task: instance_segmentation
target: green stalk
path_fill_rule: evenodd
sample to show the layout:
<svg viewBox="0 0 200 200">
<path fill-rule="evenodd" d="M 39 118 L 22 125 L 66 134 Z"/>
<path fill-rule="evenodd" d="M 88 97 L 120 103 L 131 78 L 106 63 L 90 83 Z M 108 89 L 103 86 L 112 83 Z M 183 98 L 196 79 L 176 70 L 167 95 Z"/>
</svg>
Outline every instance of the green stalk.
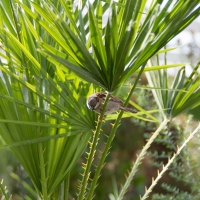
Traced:
<svg viewBox="0 0 200 200">
<path fill-rule="evenodd" d="M 50 195 L 52 196 L 48 199 L 55 200 L 59 200 L 59 188 L 58 188 Z"/>
<path fill-rule="evenodd" d="M 115 136 L 115 133 L 119 125 L 119 123 L 123 114 L 124 111 L 121 111 L 118 116 L 116 120 L 114 125 L 113 126 L 112 130 L 108 138 L 108 140 L 106 144 L 105 148 L 102 154 L 102 156 L 98 165 L 96 172 L 94 176 L 90 190 L 88 195 L 87 200 L 89 200 L 93 198 L 93 194 L 96 187 L 97 182 L 100 175 L 101 169 L 103 168 L 105 161 L 105 160 L 107 156 L 112 142 Z M 140 77 L 145 67 L 145 63 L 141 68 L 141 69 L 133 86 L 124 104 L 124 106 L 127 106 L 130 99 Z"/>
<path fill-rule="evenodd" d="M 48 200 L 47 189 L 47 184 L 45 172 L 45 166 L 43 154 L 42 144 L 41 142 L 38 144 L 39 152 L 40 167 L 41 169 L 41 183 L 42 187 L 43 197 L 44 200 Z"/>
<path fill-rule="evenodd" d="M 60 200 L 58 199 L 67 200 L 69 199 L 69 191 L 70 177 L 70 172 L 65 179 L 63 181 L 58 189 L 59 191 L 59 195 L 57 199 Z"/>
<path fill-rule="evenodd" d="M 69 199 L 69 190 L 70 176 L 70 172 L 69 174 L 65 180 L 64 181 L 64 189 L 63 187 L 64 191 L 64 198 L 62 199 L 67 200 Z"/>
<path fill-rule="evenodd" d="M 92 183 L 87 199 L 88 200 L 92 199 L 93 198 L 93 194 L 96 187 L 97 182 L 100 175 L 101 169 L 102 169 L 106 158 L 108 154 L 109 149 L 113 139 L 114 139 L 115 133 L 118 127 L 120 121 L 123 114 L 123 111 L 121 111 L 116 120 L 110 135 L 106 144 L 106 146 L 104 150 L 98 166 L 93 180 Z"/>
<path fill-rule="evenodd" d="M 132 180 L 135 174 L 138 169 L 138 167 L 141 163 L 142 160 L 147 152 L 148 149 L 152 143 L 158 135 L 163 128 L 165 127 L 169 120 L 166 117 L 163 122 L 162 122 L 158 128 L 151 137 L 148 141 L 146 145 L 143 148 L 141 152 L 137 158 L 136 161 L 133 166 L 131 171 L 126 179 L 126 181 L 122 188 L 118 197 L 117 200 L 121 200 L 122 199 L 130 184 L 130 183 Z"/>
<path fill-rule="evenodd" d="M 98 121 L 96 131 L 95 130 L 93 139 L 92 143 L 92 146 L 90 148 L 90 153 L 89 151 L 87 162 L 85 166 L 86 166 L 83 176 L 83 178 L 80 186 L 80 190 L 81 190 L 78 197 L 78 200 L 83 200 L 86 192 L 88 180 L 89 179 L 91 166 L 93 161 L 96 150 L 96 149 L 98 142 L 99 136 L 101 129 L 102 123 L 104 116 L 104 112 L 107 105 L 109 99 L 111 95 L 112 94 L 108 93 L 103 106 L 103 111 L 100 116 L 100 119 Z"/>
</svg>

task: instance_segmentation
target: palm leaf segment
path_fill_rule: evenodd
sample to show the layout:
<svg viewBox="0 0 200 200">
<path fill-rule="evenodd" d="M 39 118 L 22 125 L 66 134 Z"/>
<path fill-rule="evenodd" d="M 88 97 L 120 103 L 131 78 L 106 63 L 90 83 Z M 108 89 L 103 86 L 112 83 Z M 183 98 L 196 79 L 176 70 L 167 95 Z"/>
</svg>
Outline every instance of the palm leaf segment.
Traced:
<svg viewBox="0 0 200 200">
<path fill-rule="evenodd" d="M 10 147 L 30 177 L 38 193 L 45 199 L 52 194 L 67 176 L 85 149 L 91 134 L 91 130 L 95 128 L 95 115 L 86 108 L 85 101 L 86 96 L 93 91 L 93 87 L 88 84 L 83 82 L 67 69 L 62 71 L 58 66 L 53 65 L 37 51 L 38 45 L 36 39 L 41 38 L 54 48 L 58 45 L 53 41 L 51 36 L 40 26 L 34 27 L 33 23 L 17 4 L 7 1 L 1 1 L 0 6 L 0 39 L 4 53 L 1 53 L 0 68 L 0 133 L 6 144 L 2 147 Z M 31 5 L 26 2 L 29 7 Z"/>
<path fill-rule="evenodd" d="M 126 81 L 134 72 L 177 34 L 193 21 L 197 17 L 200 10 L 198 6 L 198 0 L 188 1 L 173 1 L 173 7 L 171 6 L 172 1 L 165 2 L 157 0 L 151 5 L 148 12 L 145 12 L 146 0 L 130 0 L 128 1 L 122 0 L 118 2 L 110 1 L 109 3 L 100 1 L 94 1 L 93 5 L 85 1 L 79 1 L 79 5 L 69 4 L 69 1 L 60 0 L 58 4 L 62 4 L 62 9 L 58 6 L 51 4 L 42 3 L 38 4 L 34 3 L 30 4 L 34 7 L 34 12 L 24 4 L 20 4 L 27 14 L 46 30 L 59 45 L 60 49 L 50 48 L 44 41 L 40 40 L 40 46 L 42 46 L 42 53 L 48 57 L 53 63 L 58 62 L 74 72 L 80 77 L 85 80 L 96 84 L 102 87 L 107 91 L 112 92 Z M 107 12 L 109 15 L 106 25 L 102 26 L 103 18 Z M 33 27 L 29 27 L 31 31 Z"/>
</svg>

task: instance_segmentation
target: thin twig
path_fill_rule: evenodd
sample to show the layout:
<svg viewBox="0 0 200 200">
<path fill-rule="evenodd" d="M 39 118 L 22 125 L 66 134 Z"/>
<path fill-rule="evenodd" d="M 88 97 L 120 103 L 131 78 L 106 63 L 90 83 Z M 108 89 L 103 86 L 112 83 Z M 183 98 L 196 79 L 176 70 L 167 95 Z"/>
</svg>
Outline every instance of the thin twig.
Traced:
<svg viewBox="0 0 200 200">
<path fill-rule="evenodd" d="M 132 169 L 127 177 L 126 181 L 122 188 L 118 197 L 117 200 L 121 200 L 126 192 L 135 174 L 138 169 L 138 167 L 141 163 L 142 160 L 147 152 L 148 149 L 152 143 L 164 127 L 165 127 L 169 120 L 166 117 L 163 122 L 162 122 L 158 128 L 151 137 L 143 148 L 141 152 L 137 158 L 134 164 L 133 165 Z"/>
<path fill-rule="evenodd" d="M 141 199 L 141 200 L 145 200 L 151 192 L 154 187 L 158 182 L 161 178 L 163 174 L 167 171 L 169 167 L 173 162 L 175 158 L 179 155 L 182 150 L 187 144 L 194 136 L 199 130 L 200 128 L 200 123 L 199 125 L 189 136 L 184 142 L 181 146 L 182 147 L 177 147 L 177 151 L 168 162 L 164 167 L 163 165 L 163 168 L 161 172 L 158 171 L 158 175 L 155 180 L 153 179 L 152 178 L 152 183 L 148 189 L 146 189 L 145 193 Z"/>
</svg>

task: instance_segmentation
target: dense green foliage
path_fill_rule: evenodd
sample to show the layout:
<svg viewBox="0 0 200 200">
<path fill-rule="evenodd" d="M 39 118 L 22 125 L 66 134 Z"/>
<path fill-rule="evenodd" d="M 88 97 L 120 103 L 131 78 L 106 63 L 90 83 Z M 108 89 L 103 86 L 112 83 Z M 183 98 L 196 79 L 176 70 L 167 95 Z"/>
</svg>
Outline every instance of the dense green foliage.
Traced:
<svg viewBox="0 0 200 200">
<path fill-rule="evenodd" d="M 5 143 L 4 147 L 10 148 L 17 158 L 29 176 L 38 195 L 43 199 L 69 199 L 70 173 L 80 157 L 85 151 L 89 142 L 89 151 L 83 165 L 82 180 L 77 183 L 79 200 L 93 198 L 99 177 L 122 117 L 133 117 L 146 121 L 155 122 L 160 124 L 154 135 L 149 140 L 134 164 L 121 190 L 116 195 L 115 199 L 122 199 L 150 145 L 171 119 L 189 109 L 200 105 L 198 100 L 200 95 L 199 88 L 200 78 L 197 73 L 198 64 L 189 78 L 185 78 L 184 69 L 180 70 L 173 84 L 169 86 L 166 68 L 178 66 L 166 64 L 162 66 L 147 64 L 148 60 L 157 54 L 174 37 L 192 22 L 200 13 L 199 0 L 170 0 L 166 2 L 159 0 L 152 1 L 147 8 L 147 0 L 134 0 L 104 1 L 96 0 L 92 3 L 85 0 L 81 1 L 63 0 L 31 0 L 2 0 L 0 4 L 0 40 L 2 47 L 0 66 L 0 135 Z M 116 93 L 121 91 L 127 80 L 131 85 L 127 95 L 123 96 L 126 106 L 129 102 L 141 112 L 137 114 L 123 114 L 123 110 L 118 114 L 110 115 L 107 119 L 116 119 L 112 127 L 93 177 L 90 176 L 91 170 L 98 144 L 104 117 L 103 113 L 98 117 L 85 106 L 86 97 L 96 91 L 105 89 L 108 93 L 104 106 L 104 110 L 112 92 Z M 148 80 L 151 86 L 158 89 L 153 93 L 157 104 L 162 113 L 162 117 L 158 118 L 130 100 L 141 76 L 144 71 L 152 71 L 147 73 Z M 108 17 L 104 26 L 102 22 L 107 12 Z M 143 200 L 150 194 L 146 192 L 143 197 Z M 2 186 L 0 191 L 5 191 Z M 134 73 L 135 79 L 131 78 Z M 188 144 L 183 143 L 183 147 Z M 167 49 L 161 52 L 167 52 Z"/>
</svg>

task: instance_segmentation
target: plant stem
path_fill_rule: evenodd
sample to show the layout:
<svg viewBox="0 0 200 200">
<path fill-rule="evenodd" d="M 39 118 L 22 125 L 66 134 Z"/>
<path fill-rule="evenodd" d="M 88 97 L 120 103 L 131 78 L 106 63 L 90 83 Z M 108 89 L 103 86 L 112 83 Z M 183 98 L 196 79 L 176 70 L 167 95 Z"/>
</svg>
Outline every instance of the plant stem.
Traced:
<svg viewBox="0 0 200 200">
<path fill-rule="evenodd" d="M 65 180 L 64 181 L 64 188 L 63 186 L 64 191 L 62 192 L 64 192 L 64 196 L 63 200 L 68 200 L 69 198 L 69 190 L 70 176 L 70 172 L 69 174 Z"/>
<path fill-rule="evenodd" d="M 41 183 L 42 187 L 43 197 L 44 200 L 48 200 L 47 189 L 47 185 L 45 171 L 45 167 L 43 155 L 42 143 L 41 142 L 38 144 L 39 152 L 40 165 L 41 171 Z"/>
<path fill-rule="evenodd" d="M 114 125 L 113 126 L 112 130 L 108 138 L 108 140 L 107 142 L 101 158 L 95 173 L 92 183 L 87 199 L 88 200 L 92 199 L 94 191 L 96 187 L 97 182 L 100 175 L 101 169 L 102 169 L 106 158 L 108 154 L 109 149 L 113 139 L 114 139 L 115 133 L 119 125 L 119 123 L 123 114 L 124 111 L 121 111 L 118 116 L 116 120 Z M 141 67 L 141 69 L 139 73 L 131 90 L 124 104 L 124 106 L 127 106 L 128 103 L 136 86 L 143 71 L 146 63 Z"/>
<path fill-rule="evenodd" d="M 162 122 L 158 128 L 151 137 L 143 148 L 141 152 L 137 158 L 133 166 L 131 171 L 126 179 L 126 181 L 122 188 L 118 197 L 117 200 L 121 200 L 122 199 L 130 184 L 130 183 L 132 180 L 135 174 L 138 169 L 138 167 L 141 163 L 142 160 L 147 152 L 148 149 L 152 143 L 158 135 L 163 128 L 165 127 L 169 120 L 166 117 L 163 122 Z"/>
<path fill-rule="evenodd" d="M 169 166 L 173 163 L 174 159 L 179 155 L 182 150 L 187 144 L 194 136 L 199 130 L 200 128 L 200 124 L 189 136 L 184 142 L 181 146 L 180 149 L 178 146 L 177 151 L 174 155 L 173 155 L 171 159 L 169 159 L 168 163 L 164 166 L 163 167 L 163 168 L 160 173 L 158 170 L 158 175 L 155 180 L 153 179 L 152 178 L 152 183 L 151 185 L 145 193 L 141 199 L 142 200 L 146 200 L 144 199 L 148 198 L 149 192 L 150 194 L 152 190 L 164 173 L 168 170 Z"/>
<path fill-rule="evenodd" d="M 96 187 L 97 182 L 102 168 L 104 164 L 106 158 L 108 154 L 108 152 L 110 148 L 111 143 L 115 135 L 115 133 L 118 127 L 120 121 L 123 114 L 123 112 L 122 110 L 118 116 L 117 120 L 116 120 L 114 125 L 107 142 L 104 150 L 102 154 L 102 156 L 99 163 L 93 180 L 92 183 L 88 196 L 88 200 L 92 199 L 94 191 L 94 190 Z"/>
<path fill-rule="evenodd" d="M 108 93 L 103 106 L 103 110 L 101 114 L 97 124 L 96 131 L 94 133 L 92 144 L 90 148 L 90 153 L 89 151 L 87 162 L 85 166 L 86 166 L 83 176 L 83 178 L 80 187 L 81 190 L 78 197 L 78 200 L 83 200 L 86 193 L 86 190 L 88 181 L 90 174 L 90 170 L 94 157 L 96 151 L 96 147 L 98 143 L 99 136 L 101 129 L 102 123 L 104 116 L 104 112 L 107 105 L 109 99 L 111 95 L 112 94 Z"/>
</svg>

